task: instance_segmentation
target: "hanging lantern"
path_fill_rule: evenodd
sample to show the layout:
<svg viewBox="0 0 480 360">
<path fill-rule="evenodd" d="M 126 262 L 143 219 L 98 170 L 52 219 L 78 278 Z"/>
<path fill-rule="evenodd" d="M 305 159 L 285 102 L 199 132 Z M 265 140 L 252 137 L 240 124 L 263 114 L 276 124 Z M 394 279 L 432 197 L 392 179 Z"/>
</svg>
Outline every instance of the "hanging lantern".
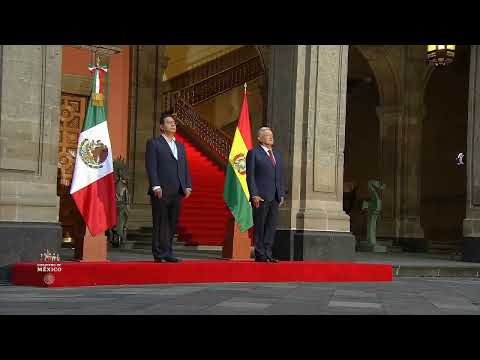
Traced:
<svg viewBox="0 0 480 360">
<path fill-rule="evenodd" d="M 455 56 L 455 45 L 427 45 L 427 60 L 432 63 L 436 66 L 442 65 L 444 66 L 452 63 Z"/>
</svg>

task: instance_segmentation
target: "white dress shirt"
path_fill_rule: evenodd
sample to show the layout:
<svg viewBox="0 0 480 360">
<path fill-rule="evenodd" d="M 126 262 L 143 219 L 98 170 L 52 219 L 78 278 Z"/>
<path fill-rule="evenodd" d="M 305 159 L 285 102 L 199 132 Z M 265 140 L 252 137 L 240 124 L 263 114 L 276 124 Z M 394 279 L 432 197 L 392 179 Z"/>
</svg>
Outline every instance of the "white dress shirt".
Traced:
<svg viewBox="0 0 480 360">
<path fill-rule="evenodd" d="M 176 144 L 174 136 L 172 139 L 170 139 L 164 134 L 162 134 L 162 135 L 166 141 L 170 148 L 174 157 L 178 162 L 178 153 Z M 154 191 L 162 187 L 158 186 L 153 186 L 152 189 Z M 190 189 L 190 190 L 192 189 L 188 188 L 186 189 Z"/>
<path fill-rule="evenodd" d="M 178 162 L 178 155 L 177 148 L 175 140 L 175 137 L 174 137 L 170 140 L 168 137 L 163 134 L 162 135 L 166 141 L 170 148 L 173 154 L 173 155 Z"/>
<path fill-rule="evenodd" d="M 269 153 L 270 149 L 269 150 L 266 146 L 265 147 L 262 143 L 261 146 L 265 151 L 269 157 L 270 157 Z M 272 151 L 272 156 L 276 163 L 275 155 L 274 157 L 273 150 L 270 150 Z"/>
</svg>

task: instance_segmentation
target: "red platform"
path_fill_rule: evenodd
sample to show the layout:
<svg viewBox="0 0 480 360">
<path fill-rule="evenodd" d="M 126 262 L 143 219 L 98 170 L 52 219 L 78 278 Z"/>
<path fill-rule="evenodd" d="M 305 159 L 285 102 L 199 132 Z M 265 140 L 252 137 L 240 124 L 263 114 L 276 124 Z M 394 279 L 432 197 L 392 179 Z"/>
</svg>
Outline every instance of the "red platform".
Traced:
<svg viewBox="0 0 480 360">
<path fill-rule="evenodd" d="M 304 261 L 286 261 L 275 264 L 267 263 L 258 263 L 250 261 L 196 260 L 188 260 L 180 263 L 157 263 L 146 261 L 107 262 L 65 262 L 51 268 L 46 272 L 39 271 L 38 267 L 45 264 L 29 263 L 19 263 L 12 266 L 12 284 L 47 287 L 66 287 L 108 285 L 137 285 L 160 284 L 196 283 L 255 282 L 319 282 L 392 281 L 392 265 Z"/>
<path fill-rule="evenodd" d="M 301 262 L 257 263 L 252 261 L 204 260 L 187 260 L 180 263 L 158 263 L 143 261 L 117 262 L 64 262 L 49 269 L 54 271 L 41 272 L 37 267 L 43 264 L 31 263 L 18 263 L 12 266 L 11 273 L 11 283 L 18 285 L 49 287 L 68 287 L 110 285 L 131 285 L 193 283 L 264 282 L 363 282 L 392 281 L 392 265 L 305 261 Z"/>
</svg>

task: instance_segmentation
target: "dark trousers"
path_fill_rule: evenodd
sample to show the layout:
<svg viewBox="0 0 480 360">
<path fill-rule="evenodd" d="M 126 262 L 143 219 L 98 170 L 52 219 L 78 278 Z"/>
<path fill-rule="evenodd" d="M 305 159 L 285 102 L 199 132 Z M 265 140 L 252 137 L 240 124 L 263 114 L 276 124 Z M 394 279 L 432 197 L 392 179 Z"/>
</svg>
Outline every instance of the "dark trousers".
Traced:
<svg viewBox="0 0 480 360">
<path fill-rule="evenodd" d="M 173 255 L 172 246 L 173 238 L 175 234 L 181 204 L 182 196 L 179 194 L 173 194 L 165 196 L 165 194 L 161 199 L 151 196 L 153 224 L 152 251 L 154 259 L 160 259 L 171 256 Z"/>
<path fill-rule="evenodd" d="M 272 257 L 272 247 L 273 247 L 276 229 L 278 222 L 278 209 L 279 205 L 278 201 L 274 199 L 275 200 L 260 202 L 260 206 L 257 208 L 253 207 L 254 234 L 255 244 L 255 258 L 263 259 Z"/>
</svg>

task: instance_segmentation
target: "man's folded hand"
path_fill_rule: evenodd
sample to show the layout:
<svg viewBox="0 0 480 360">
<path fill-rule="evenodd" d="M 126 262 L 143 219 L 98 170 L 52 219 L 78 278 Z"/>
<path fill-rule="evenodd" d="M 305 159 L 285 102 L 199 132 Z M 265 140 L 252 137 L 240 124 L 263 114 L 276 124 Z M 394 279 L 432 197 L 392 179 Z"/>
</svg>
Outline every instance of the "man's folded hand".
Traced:
<svg viewBox="0 0 480 360">
<path fill-rule="evenodd" d="M 262 202 L 265 200 L 259 196 L 253 196 L 252 199 L 253 204 L 255 208 L 258 208 L 260 206 L 260 202 Z"/>
</svg>

